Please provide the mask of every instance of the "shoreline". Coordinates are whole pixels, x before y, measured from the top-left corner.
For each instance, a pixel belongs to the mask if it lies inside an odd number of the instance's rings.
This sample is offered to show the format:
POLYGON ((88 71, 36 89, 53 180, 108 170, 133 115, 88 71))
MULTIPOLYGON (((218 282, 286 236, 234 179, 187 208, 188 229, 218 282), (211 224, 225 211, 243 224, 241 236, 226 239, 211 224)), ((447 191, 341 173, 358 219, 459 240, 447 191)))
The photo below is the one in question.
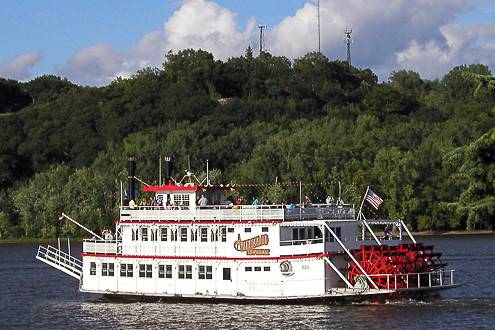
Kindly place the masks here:
POLYGON ((495 235, 495 231, 489 230, 478 230, 474 231, 462 230, 435 230, 433 231, 420 231, 412 232, 413 237, 414 236, 449 236, 470 235, 495 235))
MULTIPOLYGON (((51 238, 8 238, 6 239, 0 239, 0 245, 5 244, 49 244, 56 245, 57 243, 57 239, 51 238)), ((78 243, 82 242, 83 238, 71 238, 71 244, 74 243, 78 243)), ((67 239, 61 237, 61 244, 65 244, 66 246, 67 239)))
MULTIPOLYGON (((478 230, 474 231, 460 230, 437 230, 433 231, 420 231, 412 232, 413 236, 448 236, 477 235, 495 235, 495 231, 487 230, 478 230)), ((57 239, 51 238, 8 238, 6 239, 0 239, 0 245, 5 244, 57 244, 57 239)), ((83 238, 71 238, 71 243, 81 243, 83 240, 83 238)), ((66 243, 66 238, 61 238, 61 242, 66 243)))

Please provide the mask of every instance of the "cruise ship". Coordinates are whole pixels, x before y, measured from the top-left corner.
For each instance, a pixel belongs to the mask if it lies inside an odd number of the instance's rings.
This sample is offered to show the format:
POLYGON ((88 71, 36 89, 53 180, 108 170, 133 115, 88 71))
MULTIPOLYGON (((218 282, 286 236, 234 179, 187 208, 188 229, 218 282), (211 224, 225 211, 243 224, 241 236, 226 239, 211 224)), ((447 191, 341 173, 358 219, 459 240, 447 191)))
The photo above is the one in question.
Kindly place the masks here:
POLYGON ((77 279, 81 292, 131 299, 185 300, 189 299, 264 302, 388 299, 400 297, 423 296, 457 286, 454 280, 454 271, 441 262, 441 253, 433 252, 433 247, 417 242, 402 220, 366 219, 361 210, 366 202, 377 209, 382 200, 368 188, 359 208, 341 201, 318 204, 303 203, 288 205, 253 205, 227 199, 236 185, 212 185, 207 177, 201 182, 189 171, 180 182, 168 177, 159 185, 143 185, 141 193, 136 190, 135 160, 129 159, 128 197, 121 197, 119 216, 113 231, 107 230, 99 235, 65 214, 60 218, 74 223, 87 231, 90 238, 83 241, 82 255, 75 257, 58 246, 40 246, 35 258, 77 279), (135 202, 144 193, 155 196, 151 202, 135 202))

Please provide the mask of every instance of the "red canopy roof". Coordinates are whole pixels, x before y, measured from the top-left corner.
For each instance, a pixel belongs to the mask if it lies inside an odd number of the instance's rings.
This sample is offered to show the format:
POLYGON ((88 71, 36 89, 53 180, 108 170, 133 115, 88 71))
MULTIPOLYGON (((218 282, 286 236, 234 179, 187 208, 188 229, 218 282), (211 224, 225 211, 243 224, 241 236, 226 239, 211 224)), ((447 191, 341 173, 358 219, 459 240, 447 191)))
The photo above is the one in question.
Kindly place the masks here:
POLYGON ((182 184, 175 184, 170 182, 162 185, 144 186, 144 192, 175 192, 179 191, 186 192, 195 192, 199 190, 205 191, 210 190, 228 190, 233 189, 236 185, 225 184, 204 186, 190 183, 182 184))

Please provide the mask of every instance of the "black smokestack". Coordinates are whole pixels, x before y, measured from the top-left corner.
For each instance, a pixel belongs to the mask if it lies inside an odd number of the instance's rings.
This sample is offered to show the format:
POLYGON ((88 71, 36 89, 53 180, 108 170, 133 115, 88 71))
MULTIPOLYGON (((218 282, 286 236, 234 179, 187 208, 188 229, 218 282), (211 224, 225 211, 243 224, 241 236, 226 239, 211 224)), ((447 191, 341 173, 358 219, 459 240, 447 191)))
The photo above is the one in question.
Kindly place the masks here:
POLYGON ((129 200, 134 200, 135 198, 135 175, 136 165, 135 161, 133 157, 129 157, 128 164, 128 192, 129 200))
POLYGON ((166 163, 165 170, 165 182, 168 183, 171 176, 171 172, 170 174, 171 168, 171 164, 170 166, 171 161, 171 157, 165 156, 167 157, 164 157, 166 163))

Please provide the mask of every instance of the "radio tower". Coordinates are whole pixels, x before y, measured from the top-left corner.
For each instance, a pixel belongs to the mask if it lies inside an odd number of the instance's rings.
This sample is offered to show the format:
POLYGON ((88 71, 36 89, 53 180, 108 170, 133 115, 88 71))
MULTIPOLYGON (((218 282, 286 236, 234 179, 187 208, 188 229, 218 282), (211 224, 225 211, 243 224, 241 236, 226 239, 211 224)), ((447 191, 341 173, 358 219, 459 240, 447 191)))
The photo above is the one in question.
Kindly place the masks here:
POLYGON ((318 0, 317 3, 317 10, 318 28, 318 53, 321 53, 321 33, 320 16, 320 0, 318 0))
POLYGON ((351 50, 352 36, 351 38, 352 33, 352 29, 347 28, 345 29, 347 52, 347 61, 349 68, 352 64, 351 57, 351 50))
POLYGON ((259 24, 258 27, 260 31, 259 38, 259 51, 260 55, 262 54, 264 46, 265 41, 264 38, 264 30, 268 27, 265 25, 259 24))

